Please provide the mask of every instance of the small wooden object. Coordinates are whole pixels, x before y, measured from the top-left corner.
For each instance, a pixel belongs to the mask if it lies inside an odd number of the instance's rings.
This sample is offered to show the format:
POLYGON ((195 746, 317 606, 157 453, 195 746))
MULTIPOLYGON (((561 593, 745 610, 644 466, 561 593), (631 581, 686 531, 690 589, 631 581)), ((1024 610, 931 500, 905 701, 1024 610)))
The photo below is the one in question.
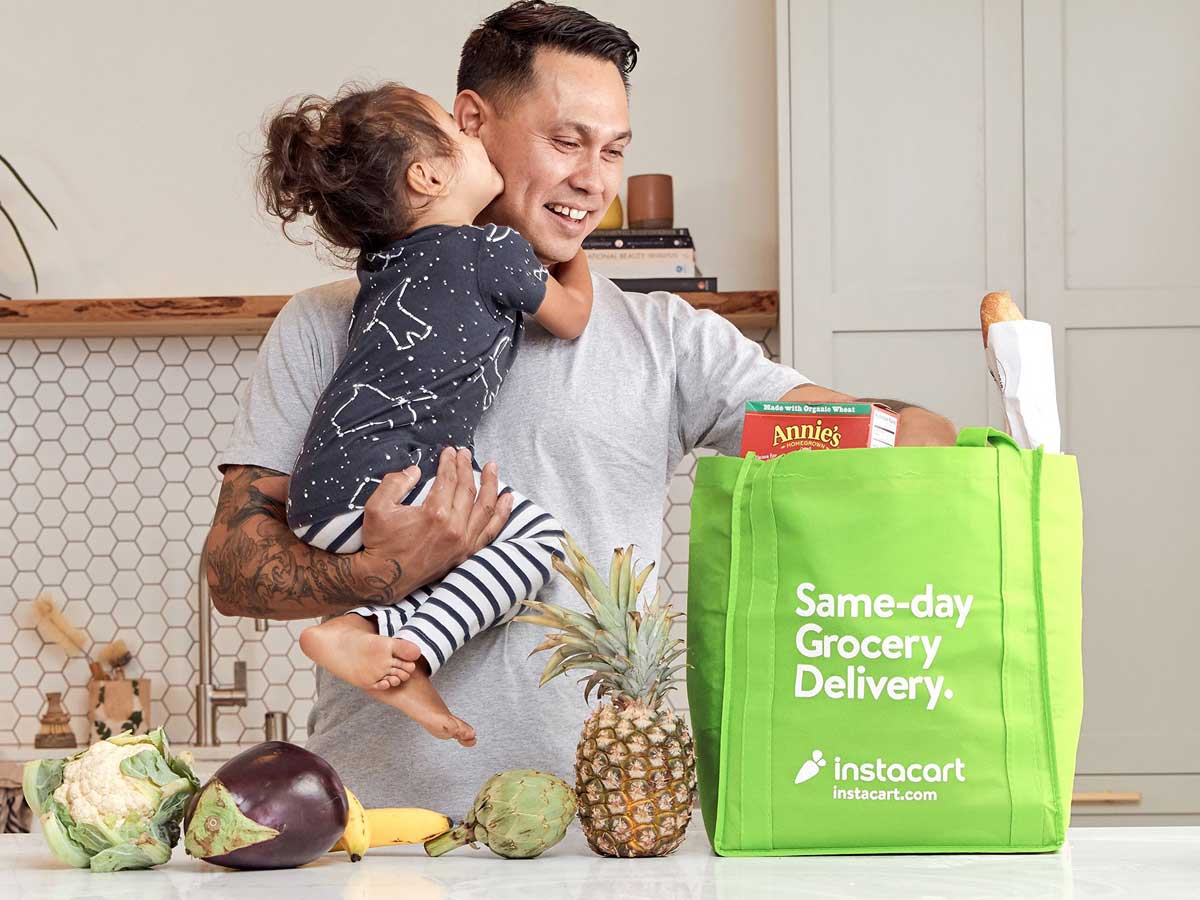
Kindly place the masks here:
POLYGON ((39 748, 77 748, 77 740, 69 725, 70 718, 61 705, 62 692, 48 692, 46 696, 48 708, 40 720, 40 728, 34 739, 34 747, 39 748))

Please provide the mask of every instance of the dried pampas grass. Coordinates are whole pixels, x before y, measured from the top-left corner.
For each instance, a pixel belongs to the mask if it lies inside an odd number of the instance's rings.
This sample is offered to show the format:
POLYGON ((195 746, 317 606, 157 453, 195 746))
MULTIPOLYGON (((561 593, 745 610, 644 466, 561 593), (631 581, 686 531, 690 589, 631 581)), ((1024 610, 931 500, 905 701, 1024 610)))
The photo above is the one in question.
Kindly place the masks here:
POLYGON ((49 594, 41 593, 33 602, 37 630, 44 641, 55 644, 62 648, 68 657, 80 656, 89 657, 86 647, 91 642, 86 632, 70 623, 49 594))

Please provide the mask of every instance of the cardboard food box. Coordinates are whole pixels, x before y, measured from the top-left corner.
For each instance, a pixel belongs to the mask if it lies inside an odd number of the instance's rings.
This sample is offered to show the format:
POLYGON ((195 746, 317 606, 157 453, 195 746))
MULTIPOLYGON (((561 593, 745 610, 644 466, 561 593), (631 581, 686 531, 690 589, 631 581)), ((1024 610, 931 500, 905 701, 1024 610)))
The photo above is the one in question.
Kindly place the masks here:
POLYGON ((851 403, 810 404, 804 403, 753 401, 746 404, 741 455, 745 456, 752 451, 761 459, 768 460, 787 453, 802 450, 894 447, 898 415, 880 404, 851 403))

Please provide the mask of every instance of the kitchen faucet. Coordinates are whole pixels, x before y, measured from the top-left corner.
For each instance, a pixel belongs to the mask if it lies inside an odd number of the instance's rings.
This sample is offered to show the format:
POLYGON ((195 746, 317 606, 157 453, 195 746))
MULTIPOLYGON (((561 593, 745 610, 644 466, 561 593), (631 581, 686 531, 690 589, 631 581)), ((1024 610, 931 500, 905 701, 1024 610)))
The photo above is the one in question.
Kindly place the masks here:
POLYGON ((212 646, 212 607, 206 572, 206 547, 202 546, 199 556, 197 587, 199 622, 198 649, 198 664, 199 680, 195 690, 195 742, 196 746, 219 745, 217 718, 221 709, 227 707, 245 707, 247 703, 247 667, 243 660, 234 661, 234 683, 232 687, 220 687, 213 683, 212 646))

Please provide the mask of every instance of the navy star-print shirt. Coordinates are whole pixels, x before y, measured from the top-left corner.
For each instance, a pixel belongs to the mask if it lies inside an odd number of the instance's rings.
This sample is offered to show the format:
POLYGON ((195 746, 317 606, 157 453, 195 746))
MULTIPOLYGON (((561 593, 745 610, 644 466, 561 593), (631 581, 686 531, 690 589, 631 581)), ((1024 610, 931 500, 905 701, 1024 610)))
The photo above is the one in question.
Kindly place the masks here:
POLYGON ((484 410, 489 408, 509 369, 523 330, 522 314, 536 312, 545 296, 547 272, 526 240, 509 227, 431 225, 372 253, 364 253, 359 265, 360 288, 350 321, 347 353, 316 405, 290 484, 287 506, 289 526, 297 529, 362 507, 384 474, 419 465, 423 482, 435 474, 438 454, 444 446, 473 447, 474 434, 484 410))

